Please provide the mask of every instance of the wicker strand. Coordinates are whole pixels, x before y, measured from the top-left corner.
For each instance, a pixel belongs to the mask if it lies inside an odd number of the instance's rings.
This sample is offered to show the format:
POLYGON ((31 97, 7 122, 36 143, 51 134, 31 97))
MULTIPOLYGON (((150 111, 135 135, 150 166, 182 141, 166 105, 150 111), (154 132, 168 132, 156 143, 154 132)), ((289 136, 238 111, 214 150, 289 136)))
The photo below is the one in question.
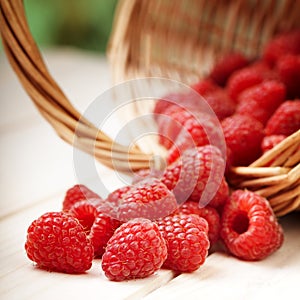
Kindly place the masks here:
POLYGON ((1 34, 5 51, 12 66, 23 86, 37 107, 40 112, 51 125, 60 137, 67 142, 93 155, 102 163, 109 167, 123 171, 130 171, 142 168, 148 168, 152 157, 143 153, 137 148, 131 149, 113 142, 106 134, 100 131, 80 114, 72 105, 50 74, 36 45, 32 37, 26 20, 23 3, 21 0, 0 0, 0 16, 1 34), (118 156, 111 151, 118 151, 118 156))
POLYGON ((298 131, 286 138, 272 149, 268 151, 262 156, 248 167, 234 167, 230 170, 234 175, 231 184, 239 188, 245 188, 253 190, 257 193, 269 199, 271 205, 278 216, 281 216, 300 207, 299 199, 300 195, 300 129, 298 131))

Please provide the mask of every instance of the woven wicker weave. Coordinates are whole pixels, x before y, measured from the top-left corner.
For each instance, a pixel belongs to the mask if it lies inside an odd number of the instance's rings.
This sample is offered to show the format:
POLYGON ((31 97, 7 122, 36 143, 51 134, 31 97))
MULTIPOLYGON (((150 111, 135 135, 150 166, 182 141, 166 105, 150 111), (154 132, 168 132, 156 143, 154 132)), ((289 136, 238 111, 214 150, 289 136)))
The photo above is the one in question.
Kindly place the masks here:
MULTIPOLYGON (((115 81, 148 76, 159 76, 172 78, 188 84, 197 80, 205 75, 219 55, 231 50, 238 50, 253 58, 260 53, 264 44, 278 32, 300 27, 300 0, 228 0, 224 1, 214 0, 121 0, 117 9, 112 36, 109 43, 108 56, 112 64, 115 81)), ((114 143, 106 134, 100 131, 76 110, 49 73, 29 30, 22 0, 0 0, 0 22, 3 45, 11 64, 24 87, 40 112, 53 127, 61 138, 72 145, 76 139, 75 146, 93 155, 104 165, 117 168, 122 171, 135 170, 148 167, 152 156, 144 153, 137 147, 130 148, 114 143), (114 151, 114 164, 110 152, 114 151)), ((300 207, 300 186, 299 154, 300 130, 248 167, 237 167, 232 170, 233 174, 232 185, 252 189, 269 198, 271 204, 277 215, 283 215, 300 207), (277 157, 270 167, 269 162, 277 157)))

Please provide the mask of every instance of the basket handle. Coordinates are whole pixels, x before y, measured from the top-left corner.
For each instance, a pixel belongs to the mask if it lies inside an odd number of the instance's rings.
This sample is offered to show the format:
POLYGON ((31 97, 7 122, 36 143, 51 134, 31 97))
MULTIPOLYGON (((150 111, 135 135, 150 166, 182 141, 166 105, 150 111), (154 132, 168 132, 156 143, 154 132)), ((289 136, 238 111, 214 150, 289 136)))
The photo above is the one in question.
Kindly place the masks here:
POLYGON ((149 167, 151 156, 143 153, 138 147, 128 149, 128 147, 113 142, 110 137, 98 129, 81 115, 73 106, 49 72, 45 64, 41 54, 30 32, 26 17, 22 0, 0 0, 0 29, 4 48, 11 65, 27 93, 33 101, 39 111, 43 116, 52 126, 58 135, 66 142, 94 156, 101 163, 109 167, 125 172, 149 167))

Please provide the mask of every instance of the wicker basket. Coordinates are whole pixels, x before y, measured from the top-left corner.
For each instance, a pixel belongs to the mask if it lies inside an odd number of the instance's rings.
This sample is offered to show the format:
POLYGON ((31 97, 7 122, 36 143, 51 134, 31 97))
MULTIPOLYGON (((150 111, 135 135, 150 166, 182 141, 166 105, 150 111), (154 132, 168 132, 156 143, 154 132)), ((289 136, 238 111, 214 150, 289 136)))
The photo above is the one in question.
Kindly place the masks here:
MULTIPOLYGON (((187 0, 123 0, 118 4, 112 36, 109 43, 108 54, 113 70, 114 78, 116 82, 126 79, 150 76, 160 76, 175 79, 187 84, 194 82, 205 75, 219 55, 228 51, 238 50, 251 57, 257 56, 261 51, 264 44, 278 32, 300 27, 300 2, 293 0, 223 0, 187 0)), ((104 165, 117 168, 121 171, 134 170, 148 167, 153 155, 143 153, 138 147, 128 147, 114 143, 105 133, 100 131, 76 110, 49 73, 28 28, 22 0, 0 0, 1 9, 0 16, 1 33, 4 48, 12 66, 24 87, 40 112, 53 127, 59 136, 72 145, 76 136, 75 146, 92 155, 104 165), (112 162, 112 150, 114 153, 112 162)), ((275 212, 279 216, 300 208, 300 167, 299 162, 300 130, 278 145, 248 167, 233 167, 232 183, 237 187, 252 189, 268 198, 275 212), (268 163, 273 160, 272 166, 268 163)))

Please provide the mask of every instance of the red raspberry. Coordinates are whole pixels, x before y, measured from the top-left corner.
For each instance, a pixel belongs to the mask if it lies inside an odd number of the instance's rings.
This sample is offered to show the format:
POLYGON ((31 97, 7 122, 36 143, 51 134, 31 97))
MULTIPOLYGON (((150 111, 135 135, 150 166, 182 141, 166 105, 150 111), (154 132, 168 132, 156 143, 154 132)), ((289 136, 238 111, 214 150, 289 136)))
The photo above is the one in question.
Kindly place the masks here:
POLYGON ((235 111, 236 106, 234 101, 230 98, 226 90, 222 89, 221 89, 208 93, 205 97, 205 99, 215 113, 219 120, 221 120, 233 114, 235 111))
POLYGON ((98 214, 91 228, 89 236, 94 248, 94 257, 101 257, 103 254, 108 241, 112 236, 115 231, 121 224, 118 220, 112 218, 107 215, 102 213, 103 212, 98 212, 98 214))
POLYGON ((232 154, 232 164, 237 166, 238 165, 248 165, 256 159, 261 155, 261 142, 264 136, 263 129, 263 125, 258 121, 254 119, 249 116, 236 114, 223 120, 222 123, 223 131, 227 146, 231 150, 232 154))
POLYGON ((289 54, 291 55, 287 55, 280 57, 276 65, 279 76, 281 80, 285 85, 287 89, 288 98, 289 97, 293 98, 297 97, 300 97, 300 54, 298 55, 293 55, 289 54))
POLYGON ((295 132, 300 129, 300 100, 296 100, 292 101, 286 101, 278 107, 278 108, 269 120, 266 126, 265 131, 266 135, 279 135, 279 134, 287 136, 295 132))
POLYGON ((226 84, 226 82, 229 77, 233 72, 246 66, 249 62, 246 57, 239 53, 229 53, 221 58, 215 65, 212 70, 210 74, 209 78, 216 82, 217 84, 222 86, 226 84))
POLYGON ((97 207, 96 204, 90 201, 94 199, 90 199, 81 201, 75 203, 68 212, 69 214, 77 219, 83 227, 88 234, 93 224, 98 213, 97 207))
POLYGON ((273 135, 269 136, 265 136, 262 141, 262 145, 261 145, 263 153, 271 149, 285 139, 287 137, 284 135, 273 135))
POLYGON ((219 130, 220 126, 217 119, 213 116, 207 113, 198 113, 196 117, 192 116, 186 120, 181 131, 175 140, 175 142, 168 152, 167 163, 170 164, 177 160, 184 151, 190 148, 212 144, 222 149, 222 142, 224 139, 222 132, 219 130))
POLYGON ((216 193, 212 199, 209 203, 209 205, 217 209, 221 209, 226 202, 229 196, 229 189, 228 184, 226 181, 225 177, 224 176, 219 187, 216 193))
POLYGON ((209 79, 205 79, 193 85, 192 88, 197 91, 201 95, 202 95, 207 102, 220 120, 234 113, 235 109, 235 103, 229 96, 226 90, 220 87, 214 83, 209 79))
POLYGON ((146 218, 153 220, 166 216, 173 212, 177 209, 177 204, 176 199, 173 193, 169 191, 167 187, 158 179, 153 178, 149 178, 142 181, 132 186, 127 192, 123 194, 120 200, 119 205, 117 212, 117 219, 123 221, 127 221, 131 219, 139 217, 146 218))
POLYGON ((164 112, 168 107, 173 105, 173 103, 167 100, 162 99, 158 99, 160 100, 157 100, 154 107, 153 112, 155 114, 154 117, 156 119, 158 118, 160 114, 164 113, 164 112))
POLYGON ((230 252, 234 255, 245 260, 260 260, 270 255, 282 245, 283 241, 283 232, 281 227, 278 223, 270 205, 266 199, 253 192, 238 190, 233 192, 229 200, 226 204, 223 211, 221 223, 221 236, 230 252))
POLYGON ((211 246, 217 242, 219 238, 220 228, 220 218, 219 214, 215 208, 209 206, 203 207, 200 208, 198 203, 190 201, 188 201, 183 204, 180 207, 176 212, 176 214, 184 214, 186 215, 195 214, 203 218, 207 221, 208 225, 208 235, 210 243, 211 246))
POLYGON ((191 88, 192 88, 201 95, 203 96, 207 95, 207 94, 215 91, 220 89, 220 87, 213 82, 213 81, 209 79, 204 79, 206 80, 201 80, 198 82, 192 85, 191 88))
POLYGON ((50 212, 44 214, 33 222, 29 227, 27 233, 27 239, 25 245, 25 249, 29 258, 36 263, 38 267, 53 271, 68 273, 82 273, 91 268, 93 256, 93 247, 82 227, 76 219, 63 212, 50 212))
POLYGON ((107 197, 106 202, 110 203, 111 204, 116 207, 117 206, 119 205, 123 195, 127 193, 130 190, 131 186, 126 186, 119 188, 110 193, 107 197))
POLYGON ((295 55, 300 54, 300 30, 298 29, 293 31, 285 33, 280 34, 270 41, 269 41, 264 50, 263 56, 264 60, 268 62, 270 66, 274 66, 277 60, 282 56, 288 54, 293 54, 295 55))
POLYGON ((168 216, 157 221, 159 229, 167 244, 168 254, 167 258, 163 266, 169 269, 182 272, 191 272, 196 270, 204 263, 208 253, 209 246, 210 246, 207 234, 208 230, 208 225, 206 220, 194 214, 190 215, 178 214, 179 215, 168 216))
POLYGON ((257 62, 247 67, 242 69, 241 69, 233 73, 228 80, 227 88, 229 96, 236 102, 238 102, 239 95, 245 90, 251 87, 261 83, 267 79, 275 79, 275 73, 271 70, 267 64, 261 62, 257 62))
POLYGON ((186 93, 180 92, 182 93, 173 93, 163 96, 160 100, 156 101, 154 109, 153 108, 154 118, 157 120, 161 114, 165 114, 167 109, 174 105, 181 106, 190 107, 188 106, 193 106, 193 107, 197 105, 199 101, 199 96, 196 95, 198 94, 192 93, 186 93))
POLYGON ((207 145, 205 146, 199 147, 186 150, 178 160, 166 168, 161 180, 175 195, 177 200, 180 204, 188 199, 195 201, 200 201, 201 205, 205 205, 211 199, 218 188, 224 174, 225 164, 221 153, 219 149, 211 145, 207 145))
POLYGON ((159 140, 160 144, 164 146, 168 149, 172 146, 174 141, 178 135, 187 119, 192 117, 191 113, 181 106, 176 105, 172 105, 167 108, 164 112, 164 114, 159 116, 157 120, 158 126, 159 140))
POLYGON ((157 178, 159 179, 162 175, 162 171, 155 169, 142 169, 134 173, 133 177, 132 182, 133 185, 145 179, 150 178, 157 178))
POLYGON ((167 248, 166 243, 162 236, 156 223, 151 222, 150 220, 140 218, 131 220, 123 224, 116 230, 106 246, 105 252, 102 257, 102 268, 108 278, 115 281, 120 281, 137 278, 144 278, 156 272, 163 264, 167 256, 167 248))
POLYGON ((285 87, 282 83, 272 80, 274 81, 266 81, 258 85, 252 87, 246 90, 240 95, 239 99, 239 103, 237 107, 237 113, 241 115, 247 115, 254 118, 259 121, 264 125, 266 124, 268 120, 272 115, 280 104, 285 100, 286 91, 285 87))
POLYGON ((98 195, 89 189, 84 185, 80 184, 76 184, 78 185, 75 185, 67 191, 65 197, 63 201, 63 211, 67 211, 77 202, 83 200, 94 198, 100 198, 99 195, 98 195))

